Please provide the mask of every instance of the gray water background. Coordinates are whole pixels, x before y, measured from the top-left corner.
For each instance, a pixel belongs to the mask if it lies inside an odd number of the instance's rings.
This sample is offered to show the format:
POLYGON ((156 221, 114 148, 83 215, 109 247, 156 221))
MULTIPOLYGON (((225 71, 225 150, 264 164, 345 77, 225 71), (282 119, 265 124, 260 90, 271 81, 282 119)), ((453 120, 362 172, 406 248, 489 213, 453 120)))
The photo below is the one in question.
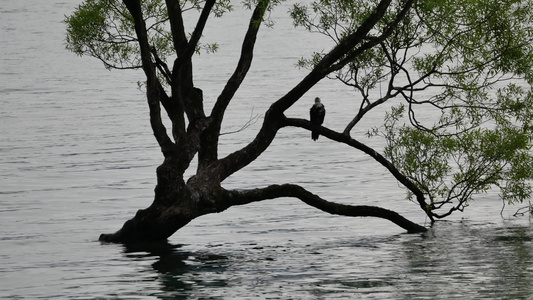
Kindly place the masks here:
MULTIPOLYGON (((500 217, 501 204, 495 192, 480 196, 466 212, 436 225, 426 234, 408 234, 385 220, 331 216, 292 199, 279 199, 231 209, 223 213, 199 218, 175 234, 167 244, 136 248, 98 243, 99 233, 116 231, 138 209, 147 207, 152 201, 156 167, 163 160, 148 125, 148 114, 143 93, 135 88, 142 75, 137 72, 106 71, 95 59, 77 57, 64 49, 64 15, 70 13, 80 0, 16 1, 1 0, 0 8, 0 299, 529 299, 533 292, 533 263, 531 223, 528 217, 511 217, 518 207, 507 207, 500 217)), ((345 203, 378 205, 395 210, 421 224, 426 221, 416 204, 404 200, 404 192, 384 169, 364 155, 344 146, 333 145, 323 138, 313 143, 308 132, 297 129, 283 129, 269 150, 260 159, 224 183, 229 188, 248 188, 286 182, 298 183, 329 200, 345 203)), ((278 23, 274 29, 263 29, 250 75, 236 96, 224 124, 225 132, 237 130, 252 116, 261 115, 271 102, 288 91, 306 72, 293 67, 297 59, 316 50, 328 49, 331 44, 322 37, 293 30, 284 8, 272 17, 278 23)), ((248 13, 237 11, 228 23, 217 20, 209 27, 206 38, 220 43, 220 52, 215 55, 201 55, 196 58, 197 86, 204 89, 207 105, 211 104, 235 65, 245 20, 237 18, 248 13)), ((351 93, 331 80, 316 87, 288 113, 292 116, 306 117, 313 98, 320 95, 327 108, 326 126, 339 130, 350 119, 357 105, 351 93)), ((222 155, 243 146, 253 138, 261 121, 242 132, 222 136, 222 155)), ((362 125, 356 134, 362 137, 378 114, 362 125)), ((369 144, 379 146, 379 140, 370 140, 369 144)))

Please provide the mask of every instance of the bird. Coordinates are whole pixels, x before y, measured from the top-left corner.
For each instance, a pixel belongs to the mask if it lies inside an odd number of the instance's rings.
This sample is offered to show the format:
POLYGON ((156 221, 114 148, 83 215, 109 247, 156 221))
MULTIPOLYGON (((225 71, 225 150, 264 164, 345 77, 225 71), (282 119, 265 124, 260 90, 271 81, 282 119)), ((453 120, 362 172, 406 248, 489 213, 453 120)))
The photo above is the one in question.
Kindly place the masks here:
MULTIPOLYGON (((314 124, 315 125, 321 125, 323 122, 325 117, 325 113, 326 111, 324 106, 321 102, 321 98, 317 97, 316 96, 314 105, 311 107, 310 112, 310 122, 314 124)), ((313 130, 311 135, 312 139, 312 140, 316 141, 317 140, 319 136, 318 132, 317 132, 313 130)))

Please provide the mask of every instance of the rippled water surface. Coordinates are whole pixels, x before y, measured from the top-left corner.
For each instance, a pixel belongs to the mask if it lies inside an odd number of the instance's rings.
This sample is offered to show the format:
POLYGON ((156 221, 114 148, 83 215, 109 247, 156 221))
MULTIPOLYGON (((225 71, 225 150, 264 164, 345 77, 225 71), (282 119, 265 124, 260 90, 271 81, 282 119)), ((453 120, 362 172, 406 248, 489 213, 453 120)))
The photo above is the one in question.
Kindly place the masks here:
MULTIPOLYGON (((134 72, 105 71, 100 63, 88 58, 80 58, 64 50, 64 18, 80 1, 70 0, 32 1, 3 1, 0 5, 0 252, 0 299, 383 299, 529 299, 533 292, 533 237, 529 219, 510 217, 517 207, 506 208, 500 218, 501 203, 494 194, 483 195, 464 213, 446 222, 440 222, 425 234, 405 234, 400 228, 381 220, 330 216, 291 199, 281 199, 230 209, 224 213, 200 218, 178 232, 165 244, 129 246, 99 244, 99 233, 115 231, 138 210, 151 204, 155 182, 155 168, 161 161, 161 156, 149 129, 144 95, 135 88, 142 75, 134 72)), ((345 203, 378 205, 393 209, 423 225, 425 219, 415 204, 403 200, 404 193, 385 171, 367 157, 348 148, 332 145, 322 138, 313 144, 307 131, 288 129, 280 132, 272 147, 257 161, 224 183, 229 188, 257 187, 272 183, 295 182, 330 200, 345 203)), ((328 49, 329 43, 318 36, 285 29, 289 23, 285 14, 274 14, 276 29, 263 29, 251 74, 237 94, 224 125, 225 132, 237 131, 251 116, 262 114, 267 106, 293 86, 305 72, 293 67, 296 60, 314 50, 328 49)), ((197 85, 204 90, 207 105, 211 104, 234 67, 245 20, 237 21, 244 14, 238 10, 230 23, 213 23, 205 37, 219 42, 221 49, 217 55, 202 55, 197 58, 197 85)), ((291 108, 290 115, 305 117, 313 97, 322 96, 328 112, 325 125, 340 130, 356 106, 350 93, 329 80, 314 88, 306 97, 310 100, 291 108)), ((242 133, 222 135, 222 155, 248 143, 259 127, 258 122, 242 133)), ((360 128, 361 135, 368 129, 369 123, 360 128)))

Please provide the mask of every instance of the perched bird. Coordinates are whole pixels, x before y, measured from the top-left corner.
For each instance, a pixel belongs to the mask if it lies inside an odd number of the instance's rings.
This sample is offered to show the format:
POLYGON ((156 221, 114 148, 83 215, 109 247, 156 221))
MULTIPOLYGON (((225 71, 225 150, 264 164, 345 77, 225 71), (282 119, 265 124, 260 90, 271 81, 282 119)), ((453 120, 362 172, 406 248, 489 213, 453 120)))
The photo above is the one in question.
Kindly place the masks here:
MULTIPOLYGON (((316 125, 320 125, 323 123, 325 115, 325 108, 321 101, 319 97, 315 97, 315 104, 311 107, 310 112, 310 122, 316 125)), ((318 132, 314 131, 312 131, 312 138, 315 142, 317 140, 319 136, 318 132)))

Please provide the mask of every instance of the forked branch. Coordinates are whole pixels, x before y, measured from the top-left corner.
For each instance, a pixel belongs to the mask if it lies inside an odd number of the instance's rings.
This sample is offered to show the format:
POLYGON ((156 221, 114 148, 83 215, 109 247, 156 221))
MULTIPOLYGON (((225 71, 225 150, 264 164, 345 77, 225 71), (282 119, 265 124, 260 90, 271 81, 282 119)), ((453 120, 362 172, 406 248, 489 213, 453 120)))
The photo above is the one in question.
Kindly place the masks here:
MULTIPOLYGON (((243 148, 209 165, 210 171, 220 182, 229 176, 247 165, 257 158, 262 152, 266 150, 274 138, 279 128, 279 122, 285 118, 284 112, 299 100, 308 91, 327 75, 343 67, 338 62, 342 60, 343 65, 350 63, 342 58, 351 53, 355 47, 363 41, 368 34, 385 14, 391 3, 391 0, 381 0, 372 13, 358 28, 354 33, 348 35, 316 64, 312 71, 285 95, 272 104, 265 115, 265 120, 261 129, 254 140, 249 144, 243 148)), ((413 0, 409 0, 406 5, 410 5, 413 0)), ((216 105, 220 105, 218 100, 216 105)), ((382 38, 386 38, 385 34, 382 38)), ((214 110, 215 114, 216 106, 214 110)))
POLYGON ((218 97, 211 114, 213 121, 210 127, 203 136, 202 141, 202 146, 199 153, 199 162, 198 169, 202 170, 218 159, 218 144, 221 127, 225 112, 235 93, 239 88, 246 76, 251 66, 258 32, 265 12, 269 4, 270 0, 263 0, 258 2, 249 21, 248 29, 243 40, 240 57, 236 67, 221 93, 218 97))

